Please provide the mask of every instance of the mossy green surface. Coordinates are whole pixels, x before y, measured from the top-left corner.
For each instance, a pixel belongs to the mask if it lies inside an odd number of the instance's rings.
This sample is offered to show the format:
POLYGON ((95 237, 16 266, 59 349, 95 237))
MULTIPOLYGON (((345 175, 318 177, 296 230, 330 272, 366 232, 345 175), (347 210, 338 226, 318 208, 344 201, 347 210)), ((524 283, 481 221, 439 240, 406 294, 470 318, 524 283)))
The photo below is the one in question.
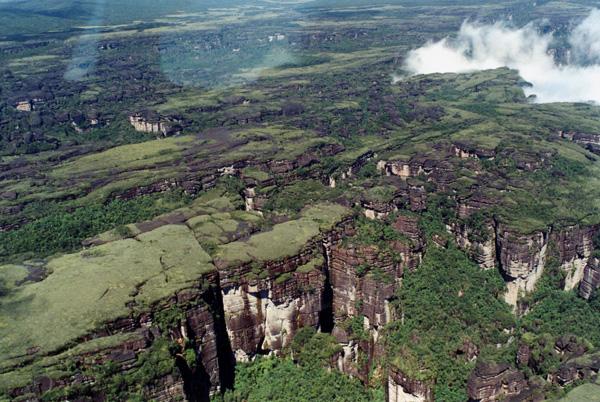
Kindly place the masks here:
POLYGON ((101 327, 103 323, 128 315, 132 309, 127 305, 133 303, 133 308, 142 310, 184 288, 197 286, 203 275, 214 269, 209 255, 199 246, 190 229, 183 225, 167 225, 150 232, 141 234, 135 239, 121 240, 50 260, 46 267, 50 275, 43 281, 26 285, 16 290, 2 300, 0 307, 0 335, 3 341, 0 347, 0 354, 6 359, 21 356, 31 347, 38 347, 41 354, 52 352, 101 327))
POLYGON ((579 386, 570 391, 564 398, 560 399, 560 402, 600 402, 600 384, 596 383, 587 383, 579 386))
MULTIPOLYGON (((134 333, 124 333, 95 339, 79 344, 68 350, 57 355, 46 356, 22 368, 18 368, 0 374, 0 390, 8 390, 28 385, 31 381, 33 377, 43 375, 55 379, 71 374, 67 368, 72 359, 82 354, 94 353, 120 345, 127 341, 134 339, 141 335, 134 333)), ((3 370, 11 366, 1 363, 0 370, 3 370)))
POLYGON ((307 273, 312 272, 315 268, 323 265, 324 264, 324 260, 323 256, 317 256, 317 257, 311 260, 307 263, 299 267, 298 267, 296 271, 300 273, 307 273))
POLYGON ((219 247, 216 258, 228 265, 252 261, 260 261, 275 260, 296 254, 308 241, 316 236, 322 231, 330 228, 351 211, 346 208, 336 204, 317 204, 302 211, 300 218, 275 225, 272 230, 254 235, 247 240, 230 243, 219 247))

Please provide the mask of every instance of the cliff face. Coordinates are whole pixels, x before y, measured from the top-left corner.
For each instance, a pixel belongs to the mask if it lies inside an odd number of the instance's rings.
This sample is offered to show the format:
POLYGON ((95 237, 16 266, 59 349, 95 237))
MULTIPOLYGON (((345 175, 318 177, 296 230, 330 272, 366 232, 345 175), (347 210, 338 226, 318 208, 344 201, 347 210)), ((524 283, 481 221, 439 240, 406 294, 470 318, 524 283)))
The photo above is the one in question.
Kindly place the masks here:
POLYGON ((360 246, 336 244, 331 248, 330 277, 333 294, 332 300, 334 325, 333 334, 344 349, 338 360, 338 368, 344 372, 366 381, 371 363, 375 357, 376 345, 379 338, 379 332, 384 325, 391 321, 392 317, 389 301, 392 297, 402 275, 402 268, 390 255, 383 252, 375 246, 360 246))
POLYGON ((160 301, 149 311, 145 311, 107 323, 98 331, 79 340, 84 352, 74 353, 69 351, 49 359, 57 370, 63 367, 72 367, 70 372, 57 376, 38 376, 28 385, 13 388, 9 393, 10 398, 23 398, 34 401, 54 395, 67 395, 80 398, 90 397, 96 400, 110 400, 118 396, 107 393, 107 382, 119 377, 122 382, 118 389, 119 395, 123 396, 130 392, 139 392, 140 386, 145 399, 160 401, 187 400, 194 401, 207 399, 210 394, 219 390, 223 382, 228 383, 227 375, 224 371, 227 361, 223 354, 229 349, 223 335, 223 325, 216 314, 220 309, 217 274, 213 272, 203 277, 197 286, 181 291, 166 299, 160 301), (170 349, 176 351, 174 357, 170 349))
POLYGON ((402 275, 402 269, 399 264, 394 262, 390 255, 381 255, 379 249, 375 246, 349 246, 335 245, 331 250, 330 277, 333 293, 333 303, 334 319, 341 319, 345 317, 363 315, 367 318, 370 327, 378 327, 389 322, 389 312, 386 312, 385 303, 393 294, 398 280, 402 275), (379 270, 376 274, 372 274, 374 270, 379 270))
POLYGON ((432 388, 424 382, 408 378, 408 377, 399 370, 395 368, 391 368, 388 377, 386 388, 387 402, 430 402, 434 401, 433 392, 432 388))
POLYGON ((600 258, 594 257, 590 258, 584 270, 583 278, 580 285, 579 289, 579 293, 584 299, 589 299, 595 290, 596 291, 600 286, 600 258))
MULTIPOLYGON (((381 329, 395 318, 389 306, 405 271, 418 269, 425 246, 417 215, 398 215, 392 226, 400 235, 400 240, 390 241, 385 248, 351 241, 356 233, 351 219, 340 222, 336 227, 311 239, 294 255, 271 261, 242 263, 235 265, 215 263, 217 270, 202 276, 197 285, 177 292, 146 310, 108 323, 96 332, 85 337, 81 342, 128 333, 132 337, 95 352, 76 356, 77 371, 64 378, 39 377, 30 385, 13 388, 11 397, 30 396, 34 400, 46 392, 98 381, 90 372, 91 367, 108 363, 116 365, 115 373, 126 375, 139 369, 144 363, 146 354, 166 340, 177 346, 175 352, 165 357, 179 368, 150 378, 144 389, 144 397, 161 401, 178 399, 201 400, 230 382, 235 361, 247 361, 258 354, 281 352, 292 340, 298 329, 305 326, 332 331, 342 348, 334 363, 342 371, 366 382, 374 362, 385 354, 381 341, 381 329)), ((539 231, 529 235, 518 234, 491 220, 483 229, 490 234, 485 240, 474 238, 468 225, 449 226, 461 247, 469 251, 482 267, 491 268, 497 262, 507 282, 507 301, 516 304, 519 293, 532 291, 543 270, 549 241, 556 242, 561 266, 573 279, 570 283, 576 284, 580 274, 582 278, 580 292, 587 298, 600 282, 599 258, 591 258, 596 228, 570 228, 554 233, 539 231)), ((530 389, 521 372, 503 365, 481 365, 470 375, 468 393, 473 400, 490 401, 524 394, 530 389)), ((432 385, 408 377, 393 366, 387 373, 387 393, 389 401, 433 401, 432 385)), ((571 365, 563 369, 556 381, 562 384, 589 374, 589 369, 571 365)), ((519 350, 519 361, 528 361, 527 349, 519 350)), ((90 395, 101 400, 107 396, 91 390, 90 395)))
POLYGON ((315 249, 309 248, 300 254, 277 262, 268 262, 259 269, 261 278, 252 272, 253 268, 252 264, 246 264, 231 270, 225 269, 221 271, 222 278, 222 293, 226 325, 232 348, 237 361, 246 361, 258 353, 279 351, 290 343, 298 328, 305 326, 318 327, 320 314, 323 309, 323 294, 325 283, 324 261, 322 257, 314 253, 315 249))
POLYGON ((584 270, 593 251, 593 238, 597 232, 597 228, 592 226, 585 227, 573 226, 554 234, 553 238, 558 248, 561 269, 566 273, 564 290, 572 290, 581 282, 584 276, 584 270))
POLYGON ((473 229, 465 224, 457 223, 449 227, 449 231, 454 234, 457 244, 461 249, 465 250, 470 257, 480 266, 484 269, 491 269, 495 267, 496 263, 496 240, 493 222, 487 222, 483 230, 484 234, 475 234, 473 229))
POLYGON ((496 229, 496 244, 497 256, 501 272, 505 278, 507 285, 507 291, 505 295, 506 302, 516 307, 520 294, 533 291, 537 282, 541 276, 545 265, 549 236, 548 232, 538 231, 528 235, 523 235, 512 232, 499 223, 496 229))
POLYGON ((370 368, 375 360, 384 356, 385 352, 380 341, 382 327, 394 320, 390 303, 400 285, 404 271, 416 269, 421 260, 424 242, 415 217, 400 215, 393 224, 394 229, 403 235, 405 240, 392 242, 389 249, 382 249, 378 246, 347 243, 339 240, 331 243, 327 248, 329 273, 332 290, 332 303, 334 327, 333 334, 344 349, 338 359, 338 368, 342 371, 367 381, 370 368))
MULTIPOLYGON (((494 364, 480 363, 472 373, 468 380, 468 395, 471 400, 485 402, 490 402, 521 396, 528 392, 528 385, 522 373, 515 369, 511 368, 505 364, 494 364)), ((520 400, 527 400, 527 398, 521 398, 520 400)))

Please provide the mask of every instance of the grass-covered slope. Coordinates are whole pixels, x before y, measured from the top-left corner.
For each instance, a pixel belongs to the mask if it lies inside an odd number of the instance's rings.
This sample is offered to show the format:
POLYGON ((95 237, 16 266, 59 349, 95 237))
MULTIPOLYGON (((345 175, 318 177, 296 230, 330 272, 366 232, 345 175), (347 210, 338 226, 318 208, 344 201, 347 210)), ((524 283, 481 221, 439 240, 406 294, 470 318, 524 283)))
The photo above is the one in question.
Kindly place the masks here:
MULTIPOLYGON (((209 255, 202 250, 190 230, 182 225, 165 226, 131 239, 121 240, 50 260, 44 267, 49 276, 42 281, 15 288, 0 304, 2 323, 0 327, 3 341, 0 352, 4 359, 23 356, 29 348, 39 348, 39 353, 46 354, 73 343, 79 338, 100 328, 103 324, 127 315, 131 308, 141 310, 148 309, 156 302, 183 288, 197 286, 203 275, 214 269, 209 255)), ((2 271, 23 270, 27 267, 3 266, 2 271)))
POLYGON ((350 210, 340 205, 324 203, 308 207, 302 212, 300 218, 275 225, 271 230, 256 234, 246 240, 230 243, 219 247, 215 259, 225 265, 230 265, 253 261, 257 262, 280 259, 287 256, 292 256, 298 253, 306 244, 310 240, 314 238, 323 231, 329 229, 336 223, 340 221, 344 216, 349 214, 350 210))

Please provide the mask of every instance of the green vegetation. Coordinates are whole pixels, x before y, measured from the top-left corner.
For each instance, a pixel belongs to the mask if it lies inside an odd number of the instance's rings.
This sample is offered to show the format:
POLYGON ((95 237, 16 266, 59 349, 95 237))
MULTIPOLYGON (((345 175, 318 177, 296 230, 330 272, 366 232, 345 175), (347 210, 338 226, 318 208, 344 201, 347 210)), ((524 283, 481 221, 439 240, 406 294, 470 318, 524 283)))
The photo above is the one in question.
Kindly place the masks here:
POLYGON ((49 260, 45 267, 49 275, 45 280, 25 285, 16 289, 3 299, 0 309, 1 324, 0 331, 3 341, 0 352, 5 358, 21 356, 32 345, 39 347, 41 354, 51 352, 70 344, 79 337, 92 332, 107 322, 128 315, 131 311, 128 305, 134 302, 135 310, 147 309, 155 302, 172 295, 175 291, 196 285, 202 276, 213 269, 210 256, 200 248, 188 227, 168 225, 138 236, 137 240, 130 239, 113 242, 74 254, 67 255, 49 260))
POLYGON ((561 363, 561 358, 554 350, 555 343, 560 337, 569 336, 576 336, 580 344, 586 345, 588 350, 593 350, 600 347, 600 299, 595 295, 589 302, 581 298, 572 291, 567 292, 563 290, 565 274, 560 267, 558 251, 555 243, 551 242, 548 247, 548 255, 543 275, 536 285, 536 290, 525 300, 530 306, 530 311, 519 320, 520 329, 523 333, 522 338, 532 349, 532 353, 538 355, 536 360, 540 362, 537 368, 537 374, 544 375, 555 372, 561 363))
POLYGON ((565 335, 573 334, 588 340, 595 347, 600 347, 600 301, 597 297, 588 302, 580 298, 573 292, 565 292, 561 290, 552 290, 541 296, 528 314, 523 319, 522 325, 525 330, 539 334, 548 334, 555 338, 565 335))
POLYGON ((314 258, 307 263, 299 267, 298 266, 297 272, 303 273, 307 273, 311 272, 317 267, 319 267, 323 265, 325 261, 323 257, 321 256, 316 256, 318 257, 314 258))
POLYGON ((43 257, 59 252, 67 252, 80 248, 83 240, 107 230, 125 224, 145 220, 189 202, 188 198, 179 192, 166 195, 152 196, 146 196, 127 201, 123 200, 115 200, 105 205, 99 204, 93 204, 79 208, 71 212, 53 211, 42 218, 27 224, 18 229, 7 232, 0 232, 0 258, 5 260, 11 257, 20 255, 21 259, 28 256, 43 257))
POLYGON ((304 328, 299 330, 292 343, 290 350, 293 360, 289 358, 260 358, 250 363, 239 364, 236 368, 236 379, 233 391, 227 391, 224 396, 215 398, 215 401, 227 402, 232 401, 289 401, 306 402, 319 400, 336 401, 383 401, 382 391, 366 389, 357 379, 351 379, 336 371, 327 369, 331 357, 340 349, 331 335, 316 332, 311 328, 304 328))
POLYGON ((398 240, 402 238, 400 233, 390 226, 389 222, 378 220, 372 220, 361 216, 357 219, 356 234, 352 239, 352 240, 364 245, 378 245, 382 248, 386 248, 389 241, 398 240))
POLYGON ((306 208, 299 219, 277 224, 269 231, 253 235, 250 239, 226 244, 220 247, 215 258, 230 265, 252 261, 276 260, 286 256, 295 255, 311 239, 317 236, 323 230, 330 228, 351 211, 339 205, 322 203, 306 208))
MULTIPOLYGON (((70 379, 80 369, 96 382, 49 391, 42 399, 79 399, 93 386, 103 389, 108 400, 144 400, 144 387, 164 375, 178 376, 173 359, 199 370, 194 339, 178 345, 164 338, 185 314, 182 306, 162 307, 163 300, 191 287, 205 287, 204 275, 215 270, 249 263, 248 279, 282 284, 318 269, 326 262, 320 252, 320 234, 352 215, 357 233, 342 240, 398 264, 402 260, 393 246, 417 245, 392 227, 397 213, 382 221, 363 218, 360 202, 395 203, 402 213, 416 217, 427 242, 422 265, 398 278, 368 263, 355 266, 357 275, 377 284, 399 284, 392 300, 397 320, 378 334, 387 347, 385 362, 376 361, 367 382, 376 384, 389 364, 433 386, 437 400, 466 401, 465 380, 477 361, 467 357, 469 346, 478 348, 478 360, 515 363, 516 348, 523 342, 530 346, 536 366, 518 368, 550 390, 546 397, 562 396, 564 391, 546 380, 565 360, 553 350, 557 339, 566 334, 595 353, 600 344, 600 301, 597 294, 588 301, 563 290, 565 275, 558 263, 555 244, 549 247, 546 268, 535 292, 522 301, 529 313, 517 318, 499 298, 505 285, 495 270, 481 271, 456 248, 446 225, 465 224, 470 242, 488 241, 488 224, 493 218, 509 230, 526 234, 552 227, 554 233, 569 225, 600 225, 600 155, 593 145, 578 143, 562 133, 600 134, 600 107, 590 103, 537 104, 526 98, 519 72, 505 68, 461 74, 406 75, 401 66, 409 50, 429 40, 453 35, 465 19, 497 20, 509 15, 517 27, 538 19, 542 30, 557 36, 556 58, 566 55, 566 31, 595 4, 590 0, 490 2, 473 0, 307 1, 177 0, 153 2, 142 0, 85 2, 68 0, 0 1, 0 264, 0 390, 24 386, 39 376, 70 379), (151 349, 139 356, 133 369, 121 373, 114 364, 89 364, 95 353, 129 340, 130 334, 117 334, 82 342, 82 336, 104 333, 107 322, 148 311, 162 334, 151 349), (311 260, 294 271, 273 276, 264 269, 265 263, 305 251, 311 260), (411 162, 410 177, 387 176, 378 162, 411 162), (244 212, 243 193, 256 185, 258 212, 244 212), (155 127, 137 132, 128 117, 137 113, 155 127), (466 207, 487 206, 461 220, 466 207), (88 354, 85 361, 82 368, 73 356, 88 354), (322 184, 335 177, 337 188, 322 184)), ((340 345, 329 335, 302 328, 280 359, 265 358, 237 366, 236 386, 222 397, 225 401, 298 400, 382 400, 381 390, 372 390, 330 368, 340 345)), ((336 321, 356 342, 371 339, 361 314, 336 321)), ((598 384, 576 385, 566 400, 589 400, 598 384)), ((600 234, 592 252, 600 256, 600 234)), ((367 355, 359 349, 358 366, 367 355)), ((355 301, 360 312, 365 301, 355 301)))
POLYGON ((448 250, 435 247, 429 249, 422 264, 417 271, 406 274, 397 301, 398 315, 403 317, 405 323, 394 322, 386 330, 390 361, 410 377, 435 384, 435 397, 445 401, 466 401, 466 379, 475 365, 460 352, 466 341, 475 344, 482 352, 482 359, 502 360, 504 355, 506 360, 512 359, 512 348, 508 345, 496 350, 496 344, 506 345, 509 335, 502 331, 515 325, 509 306, 498 299, 504 287, 501 277, 495 271, 483 271, 452 245, 448 250))
POLYGON ((144 388, 167 375, 172 374, 178 374, 171 349, 172 345, 169 341, 163 338, 158 338, 148 350, 143 352, 138 358, 136 363, 137 365, 136 369, 128 373, 118 373, 116 364, 107 363, 93 369, 93 375, 97 382, 95 385, 98 389, 106 390, 107 395, 107 399, 135 401, 144 401, 144 388))
POLYGON ((140 353, 136 360, 132 370, 128 372, 120 372, 119 367, 116 363, 109 361, 101 365, 95 365, 88 369, 84 370, 84 375, 94 378, 94 384, 78 384, 50 390, 42 395, 42 401, 56 401, 76 397, 91 389, 103 391, 109 400, 123 400, 141 402, 145 400, 146 387, 157 384, 160 379, 167 375, 179 375, 172 352, 173 346, 169 341, 163 338, 159 338, 153 342, 151 347, 140 353))
POLYGON ((562 402, 600 402, 600 384, 584 384, 575 388, 567 394, 568 395, 560 400, 562 402))
POLYGON ((250 363, 240 364, 236 369, 236 382, 233 391, 228 391, 222 398, 215 398, 215 401, 239 401, 244 400, 249 402, 270 401, 289 401, 306 402, 318 400, 323 400, 343 402, 348 401, 373 401, 372 397, 356 379, 351 379, 336 371, 329 371, 324 368, 298 366, 289 359, 267 358, 262 358, 250 363))
POLYGON ((320 181, 314 180, 306 180, 304 181, 299 181, 291 185, 276 190, 270 197, 266 209, 272 211, 281 211, 293 213, 297 213, 306 206, 322 201, 332 200, 341 195, 341 189, 332 189, 324 185, 320 181))

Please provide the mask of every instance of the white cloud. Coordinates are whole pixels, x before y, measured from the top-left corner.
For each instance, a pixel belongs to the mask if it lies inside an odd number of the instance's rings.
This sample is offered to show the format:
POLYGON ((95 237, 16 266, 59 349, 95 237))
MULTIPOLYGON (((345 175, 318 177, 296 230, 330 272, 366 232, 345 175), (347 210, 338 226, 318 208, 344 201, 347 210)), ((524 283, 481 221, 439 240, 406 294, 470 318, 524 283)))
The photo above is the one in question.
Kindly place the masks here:
POLYGON ((457 73, 496 68, 505 66, 518 70, 524 79, 534 85, 526 90, 527 95, 536 94, 538 102, 557 102, 594 101, 600 103, 600 11, 594 10, 585 20, 574 29, 569 39, 572 49, 571 63, 566 65, 558 65, 549 51, 553 36, 539 34, 531 24, 521 28, 512 28, 502 23, 487 25, 465 22, 454 39, 446 38, 437 42, 431 42, 409 53, 404 68, 412 74, 422 74, 452 72, 457 73))

